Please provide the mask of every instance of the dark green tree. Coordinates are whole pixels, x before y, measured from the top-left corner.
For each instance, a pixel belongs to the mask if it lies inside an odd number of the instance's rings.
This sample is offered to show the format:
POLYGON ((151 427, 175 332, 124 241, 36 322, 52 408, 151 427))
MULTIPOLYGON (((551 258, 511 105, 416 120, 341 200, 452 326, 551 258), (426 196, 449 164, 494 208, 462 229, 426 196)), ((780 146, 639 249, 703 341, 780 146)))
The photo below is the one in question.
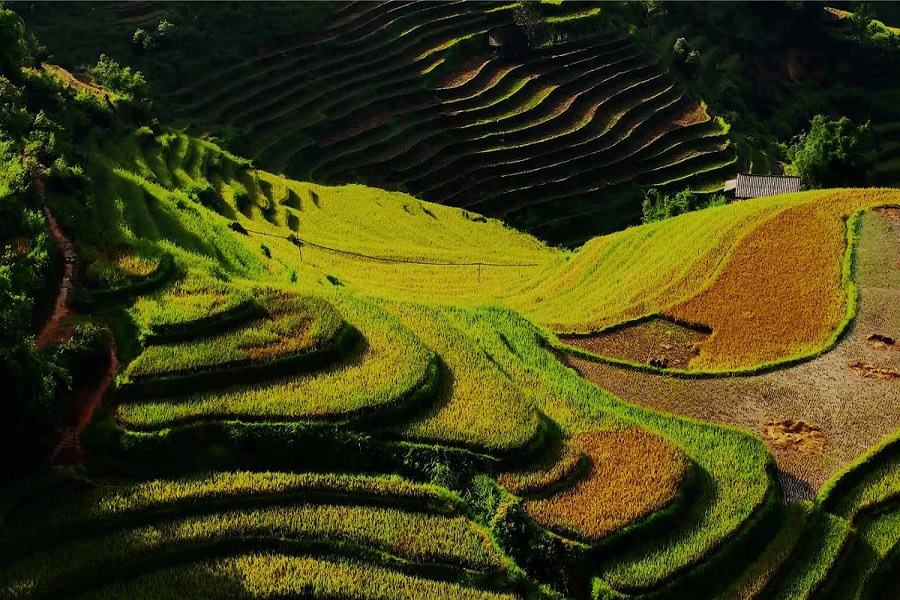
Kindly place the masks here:
POLYGON ((806 186, 813 188, 864 185, 867 181, 867 175, 876 158, 874 140, 870 124, 854 125, 846 116, 836 120, 829 120, 823 115, 817 115, 811 120, 809 132, 800 135, 795 142, 788 150, 788 155, 793 163, 791 171, 802 177, 806 186))
POLYGON ((18 79, 20 69, 27 55, 27 46, 25 38, 25 27, 21 18, 11 10, 6 8, 0 8, 0 74, 12 79, 18 79))

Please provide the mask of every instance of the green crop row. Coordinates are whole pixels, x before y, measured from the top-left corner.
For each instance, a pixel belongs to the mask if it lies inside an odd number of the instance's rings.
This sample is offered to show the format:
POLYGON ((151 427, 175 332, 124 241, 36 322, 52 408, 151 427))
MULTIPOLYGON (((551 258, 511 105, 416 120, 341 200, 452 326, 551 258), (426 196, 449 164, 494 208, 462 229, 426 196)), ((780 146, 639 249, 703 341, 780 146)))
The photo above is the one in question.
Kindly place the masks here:
POLYGON ((169 547, 214 547, 218 542, 234 538, 312 539, 354 543, 377 548, 408 560, 456 564, 480 570, 495 570, 501 567, 500 555, 487 533, 464 517, 412 513, 389 508, 335 505, 300 505, 234 511, 167 521, 61 544, 18 560, 8 561, 0 569, 5 597, 22 597, 55 587, 79 574, 100 572, 118 564, 142 559, 163 552, 169 547), (421 531, 428 531, 430 535, 422 536, 421 531))
POLYGON ((126 597, 136 600, 151 600, 178 595, 185 589, 192 589, 198 599, 219 600, 284 597, 343 598, 350 600, 376 598, 383 600, 397 600, 442 598, 449 600, 511 600, 516 596, 480 590, 453 583, 428 579, 354 561, 342 561, 268 553, 254 553, 157 571, 129 581, 118 582, 85 595, 81 600, 104 600, 126 597))
POLYGON ((114 486, 86 484, 75 489, 61 490, 49 497, 37 498, 17 510, 4 524, 1 540, 7 554, 15 552, 24 541, 32 539, 50 539, 68 531, 89 532, 105 523, 120 523, 143 515, 168 513, 181 507, 188 509, 210 503, 214 506, 229 506, 230 499, 239 505, 246 500, 261 502, 267 497, 298 498, 324 496, 365 499, 391 504, 415 504, 432 510, 453 512, 460 501, 455 495, 440 487, 419 483, 393 475, 381 476, 344 474, 235 471, 177 479, 156 479, 114 486))
POLYGON ((211 336, 165 344, 151 344, 130 363, 125 373, 129 379, 134 380, 214 369, 224 369, 247 363, 262 362, 322 347, 332 340, 342 325, 342 320, 332 307, 320 299, 296 296, 285 293, 265 293, 257 294, 266 312, 266 317, 249 323, 245 327, 211 336))
POLYGON ((327 419, 347 417, 353 414, 388 407, 425 384, 434 355, 412 334, 371 303, 345 301, 341 312, 350 324, 361 327, 366 340, 347 361, 333 364, 323 371, 297 373, 250 385, 242 385, 222 390, 122 404, 118 411, 119 419, 129 427, 140 429, 158 428, 200 419, 234 418, 260 420, 327 419))

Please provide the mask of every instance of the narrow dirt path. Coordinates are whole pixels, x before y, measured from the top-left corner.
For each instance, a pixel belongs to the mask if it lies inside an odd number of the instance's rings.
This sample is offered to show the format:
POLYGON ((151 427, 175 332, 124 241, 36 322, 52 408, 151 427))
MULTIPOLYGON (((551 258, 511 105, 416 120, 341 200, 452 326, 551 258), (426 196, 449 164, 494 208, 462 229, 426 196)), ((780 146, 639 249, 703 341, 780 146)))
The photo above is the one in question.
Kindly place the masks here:
MULTIPOLYGON (((60 438, 51 455, 50 462, 58 464, 73 464, 83 460, 83 451, 80 444, 80 434, 90 422, 106 391, 113 381, 118 371, 119 365, 116 345, 112 334, 107 328, 108 340, 108 354, 105 370, 97 379, 89 381, 65 394, 66 414, 59 428, 60 438)), ((73 313, 69 305, 69 300, 74 286, 77 258, 74 244, 64 233, 46 203, 44 182, 39 178, 35 180, 36 190, 48 222, 50 232, 64 258, 64 269, 52 313, 42 327, 36 339, 37 348, 42 348, 58 340, 63 333, 61 326, 62 321, 73 313)))
POLYGON ((886 210, 868 213, 864 216, 855 270, 860 296, 859 312, 840 343, 826 354, 801 364, 759 375, 693 379, 647 373, 570 356, 560 358, 586 378, 626 401, 704 420, 735 425, 761 436, 777 459, 786 500, 811 499, 824 481, 833 473, 900 426, 900 380, 862 376, 853 367, 861 363, 886 372, 900 369, 900 353, 885 344, 872 344, 873 334, 900 340, 900 260, 896 257, 900 241, 900 212, 886 210))
POLYGON ((68 397, 68 415, 65 423, 59 430, 60 438, 51 455, 50 463, 59 464, 75 464, 82 461, 84 454, 80 442, 80 435, 90 422, 96 410, 100 405, 104 395, 118 373, 119 365, 116 345, 111 332, 107 329, 108 339, 108 353, 105 370, 98 379, 72 390, 68 397))
POLYGON ((69 306, 69 298, 73 289, 74 283, 76 262, 77 258, 74 245, 65 235, 46 204, 44 182, 40 179, 35 179, 35 186, 46 217, 51 235, 62 253, 64 260, 64 269, 52 313, 39 331, 36 341, 37 348, 44 348, 50 343, 57 340, 60 330, 60 325, 64 318, 71 314, 69 306))

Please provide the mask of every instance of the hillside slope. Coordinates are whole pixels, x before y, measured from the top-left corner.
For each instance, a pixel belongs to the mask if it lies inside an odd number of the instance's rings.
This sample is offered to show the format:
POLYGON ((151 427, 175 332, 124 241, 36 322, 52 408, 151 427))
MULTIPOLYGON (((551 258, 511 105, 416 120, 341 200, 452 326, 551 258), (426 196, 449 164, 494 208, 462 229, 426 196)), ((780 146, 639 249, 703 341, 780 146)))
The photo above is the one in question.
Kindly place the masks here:
MULTIPOLYGON (((266 170, 323 184, 358 183, 407 191, 420 198, 496 216, 552 242, 570 244, 635 223, 640 215, 640 189, 718 191, 736 169, 736 156, 723 121, 711 117, 697 100, 647 53, 627 39, 600 34, 602 11, 573 5, 536 5, 527 10, 517 3, 447 2, 385 2, 336 4, 322 26, 304 35, 263 37, 250 55, 181 82, 163 95, 180 122, 196 135, 216 135, 266 170), (526 35, 513 24, 523 18, 535 20, 535 27, 554 31, 546 39, 520 40, 526 35)), ((96 19, 119 33, 118 49, 134 24, 131 13, 145 13, 150 20, 185 18, 183 9, 163 6, 123 11, 113 5, 92 7, 96 19)), ((161 60, 167 50, 162 42, 142 55, 112 51, 122 63, 161 60)), ((50 41, 63 21, 48 14, 29 17, 50 41)), ((87 44, 63 28, 57 32, 66 55, 87 44)), ((178 48, 194 41, 180 38, 169 43, 178 48)), ((317 9, 310 9, 312 20, 323 20, 317 9)))
MULTIPOLYGON (((577 252, 563 252, 480 215, 358 185, 332 188, 280 178, 193 137, 143 129, 124 135, 101 132, 86 141, 91 200, 85 205, 52 188, 47 201, 75 242, 85 271, 76 305, 115 328, 123 366, 114 393, 83 438, 91 479, 70 481, 48 506, 32 498, 8 514, 1 543, 0 587, 8 597, 162 595, 212 579, 236 597, 260 597, 269 592, 367 597, 353 582, 364 576, 388 598, 565 595, 631 596, 710 597, 739 580, 749 558, 764 552, 766 533, 782 519, 771 456, 759 438, 738 430, 662 414, 615 398, 578 376, 547 350, 547 333, 518 314, 554 327, 589 328, 689 306, 692 298, 716 292, 734 270, 759 269, 747 260, 772 261, 743 249, 773 224, 820 226, 845 240, 842 215, 898 201, 895 190, 838 190, 720 207, 596 239, 577 252), (646 300, 616 288, 624 283, 645 285, 646 300), (660 265, 660 280, 636 278, 660 265), (806 221, 778 218, 800 210, 806 221), (557 300, 549 290, 572 290, 557 300)), ((809 269, 808 277, 835 295, 813 299, 822 306, 843 305, 847 283, 838 273, 847 248, 836 242, 825 270, 809 269)), ((781 359, 809 349, 789 338, 742 363, 781 359)), ((733 368, 727 344, 700 356, 720 368, 733 368)), ((825 319, 814 326, 814 345, 834 334, 835 324, 825 319)), ((712 330, 729 340, 748 333, 715 321, 712 330)), ((759 312, 772 298, 746 292, 746 301, 759 312)))

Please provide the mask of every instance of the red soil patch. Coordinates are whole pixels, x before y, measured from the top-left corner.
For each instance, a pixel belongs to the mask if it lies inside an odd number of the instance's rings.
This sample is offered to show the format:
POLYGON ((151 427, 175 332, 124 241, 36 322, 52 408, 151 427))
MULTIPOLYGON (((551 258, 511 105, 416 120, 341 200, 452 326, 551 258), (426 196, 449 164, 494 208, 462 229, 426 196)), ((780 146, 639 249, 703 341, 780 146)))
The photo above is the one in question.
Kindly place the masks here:
POLYGON ((892 368, 877 367, 871 364, 860 362, 854 362, 849 364, 849 369, 861 377, 874 379, 882 381, 886 381, 900 379, 900 370, 892 368))
POLYGON ((38 348, 43 348, 53 341, 57 340, 60 332, 60 324, 71 312, 68 306, 68 300, 73 288, 73 283, 75 275, 76 255, 74 246, 62 231, 59 225, 47 207, 45 201, 45 190, 43 181, 36 179, 35 184, 38 195, 44 205, 44 209, 51 235, 62 253, 64 258, 64 269, 53 311, 41 329, 37 337, 36 344, 38 348))
POLYGON ((663 368, 687 368, 691 360, 697 355, 699 346, 709 337, 708 333, 657 317, 622 328, 587 336, 559 336, 566 343, 598 355, 646 364, 663 368))
POLYGON ((104 370, 99 376, 99 380, 92 380, 72 390, 67 399, 68 413, 66 420, 60 428, 60 440, 51 455, 51 462, 58 464, 77 464, 83 459, 83 450, 80 444, 80 435, 84 429, 90 422, 104 395, 118 372, 119 364, 115 343, 110 333, 108 345, 108 356, 104 370))
POLYGON ((819 453, 824 449, 825 435, 820 426, 808 423, 802 420, 783 419, 765 421, 762 425, 763 436, 774 446, 782 449, 795 450, 802 452, 819 453))

